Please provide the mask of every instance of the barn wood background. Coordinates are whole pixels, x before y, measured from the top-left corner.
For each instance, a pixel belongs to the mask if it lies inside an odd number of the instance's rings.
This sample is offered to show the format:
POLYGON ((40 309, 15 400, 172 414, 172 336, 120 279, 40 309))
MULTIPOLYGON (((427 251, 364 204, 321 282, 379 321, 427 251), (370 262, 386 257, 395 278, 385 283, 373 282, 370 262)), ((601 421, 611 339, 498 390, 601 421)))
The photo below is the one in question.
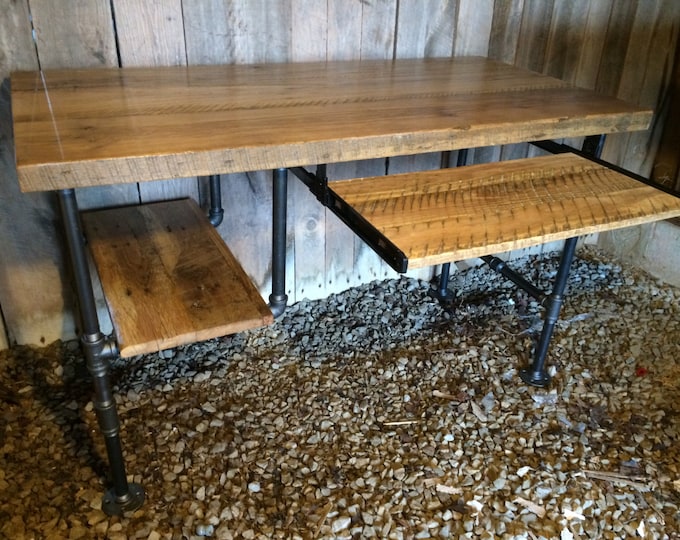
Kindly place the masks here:
MULTIPOLYGON (((73 336, 72 295, 59 246, 61 241, 53 197, 49 194, 19 194, 14 166, 8 76, 14 70, 112 66, 139 66, 420 57, 462 55, 483 55, 538 71, 661 111, 649 132, 609 136, 603 157, 648 176, 653 170, 673 68, 680 17, 680 2, 669 0, 162 0, 0 0, 0 307, 7 335, 0 331, 0 349, 12 343, 44 343, 73 336)), ((297 180, 290 179, 287 284, 291 302, 304 297, 316 298, 393 273, 308 193, 297 180)), ((269 294, 271 180, 269 170, 223 176, 225 219, 219 230, 265 296, 269 294)), ((83 208, 158 200, 189 195, 205 204, 207 187, 195 178, 80 190, 76 195, 83 208)), ((441 155, 434 154, 338 164, 329 167, 329 176, 334 179, 440 167, 441 155)), ((525 156, 530 150, 525 144, 475 150, 469 158, 477 162, 525 156)), ((428 278, 431 269, 417 275, 428 278)))

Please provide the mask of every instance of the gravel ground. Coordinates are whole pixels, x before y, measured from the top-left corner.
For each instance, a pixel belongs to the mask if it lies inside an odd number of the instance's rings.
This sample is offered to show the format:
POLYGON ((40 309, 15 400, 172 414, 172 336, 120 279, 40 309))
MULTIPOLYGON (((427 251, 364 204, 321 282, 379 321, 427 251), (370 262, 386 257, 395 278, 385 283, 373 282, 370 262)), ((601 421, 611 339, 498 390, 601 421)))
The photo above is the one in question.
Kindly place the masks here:
MULTIPOLYGON (((452 287, 458 294, 450 314, 428 298, 429 284, 407 279, 373 283, 320 301, 296 303, 272 327, 112 364, 130 478, 145 485, 148 500, 140 510, 123 517, 107 517, 100 508, 106 470, 102 440, 97 431, 88 379, 76 343, 57 343, 43 349, 18 347, 0 354, 0 538, 55 538, 166 539, 233 538, 675 538, 680 526, 680 454, 677 418, 680 411, 680 291, 584 248, 571 274, 569 294, 549 356, 555 381, 547 390, 522 385, 516 371, 527 361, 541 313, 524 294, 482 266, 453 276, 452 287)), ((514 263, 532 275, 554 276, 558 259, 544 256, 514 263)))

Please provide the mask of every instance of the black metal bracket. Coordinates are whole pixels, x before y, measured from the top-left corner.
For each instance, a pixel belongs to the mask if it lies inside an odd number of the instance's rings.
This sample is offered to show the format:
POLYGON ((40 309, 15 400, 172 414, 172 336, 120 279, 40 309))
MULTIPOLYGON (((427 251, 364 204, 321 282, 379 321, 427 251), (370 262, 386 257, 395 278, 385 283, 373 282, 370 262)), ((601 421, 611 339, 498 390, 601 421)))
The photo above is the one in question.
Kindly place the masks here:
POLYGON ((582 144, 581 153, 585 156, 587 156, 599 158, 603 150, 606 138, 605 135, 589 135, 591 136, 586 136, 582 144))
MULTIPOLYGON (((384 235, 332 190, 326 177, 321 177, 308 171, 301 167, 294 167, 289 169, 292 173, 302 181, 324 206, 328 208, 337 216, 397 272, 402 273, 406 272, 408 267, 408 258, 397 246, 388 239, 384 235)), ((319 170, 325 173, 325 166, 319 170)))

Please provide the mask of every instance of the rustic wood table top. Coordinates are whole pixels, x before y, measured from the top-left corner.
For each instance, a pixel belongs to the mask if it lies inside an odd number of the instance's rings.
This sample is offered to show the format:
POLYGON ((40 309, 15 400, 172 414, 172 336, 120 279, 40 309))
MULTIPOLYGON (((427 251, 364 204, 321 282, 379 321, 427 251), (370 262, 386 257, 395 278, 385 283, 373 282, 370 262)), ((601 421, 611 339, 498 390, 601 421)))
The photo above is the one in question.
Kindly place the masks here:
POLYGON ((13 73, 11 81, 17 168, 22 191, 39 191, 326 163, 546 139, 646 129, 653 112, 590 91, 579 89, 559 80, 480 57, 410 60, 148 68, 94 69, 13 73))

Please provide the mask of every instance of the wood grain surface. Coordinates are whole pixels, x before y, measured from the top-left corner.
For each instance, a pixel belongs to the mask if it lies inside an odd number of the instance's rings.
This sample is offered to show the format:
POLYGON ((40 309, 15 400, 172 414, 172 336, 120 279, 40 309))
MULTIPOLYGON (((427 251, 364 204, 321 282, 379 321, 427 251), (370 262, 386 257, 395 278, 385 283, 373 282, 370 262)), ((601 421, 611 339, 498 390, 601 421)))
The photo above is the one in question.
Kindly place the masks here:
POLYGON ((568 85, 562 81, 479 57, 437 59, 160 68, 149 69, 77 70, 13 74, 12 87, 17 166, 22 190, 29 191, 121 183, 206 174, 244 171, 510 143, 529 140, 643 129, 650 123, 651 111, 568 85))
POLYGON ((680 198, 674 196, 572 154, 562 154, 433 171, 339 181, 331 184, 332 190, 354 208, 408 256, 410 268, 436 264, 502 252, 557 240, 669 218, 680 215, 680 198))
POLYGON ((102 283, 122 358, 152 352, 229 334, 271 323, 274 319, 269 309, 226 245, 192 199, 180 200, 82 213, 88 240, 102 283))

